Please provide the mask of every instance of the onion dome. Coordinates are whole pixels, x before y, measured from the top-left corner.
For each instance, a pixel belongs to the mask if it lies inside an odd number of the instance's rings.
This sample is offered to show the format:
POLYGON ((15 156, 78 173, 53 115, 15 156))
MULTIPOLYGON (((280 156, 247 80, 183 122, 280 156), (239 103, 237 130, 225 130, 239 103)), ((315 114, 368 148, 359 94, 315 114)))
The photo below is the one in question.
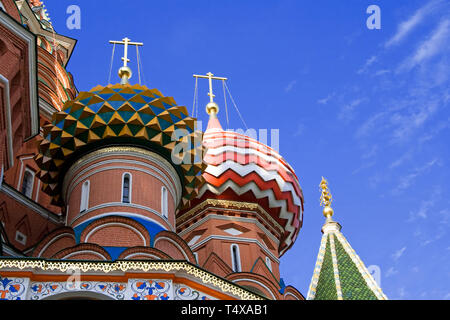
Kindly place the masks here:
POLYGON ((206 109, 210 115, 208 127, 204 135, 203 145, 208 149, 204 159, 208 166, 203 174, 205 183, 200 189, 198 199, 214 198, 258 203, 284 229, 284 233, 281 237, 279 251, 281 255, 292 246, 302 225, 303 215, 303 195, 298 180, 292 168, 275 150, 256 140, 243 134, 223 130, 216 115, 217 108, 206 109))
POLYGON ((39 147, 39 153, 35 159, 40 169, 39 176, 43 183, 43 190, 54 198, 52 204, 63 205, 61 190, 64 175, 72 163, 84 154, 109 145, 138 145, 159 153, 171 162, 177 170, 183 184, 182 201, 179 208, 185 208, 191 200, 197 195, 198 187, 202 180, 201 172, 204 167, 202 161, 198 159, 202 152, 201 133, 194 131, 197 119, 189 117, 185 107, 177 106, 173 98, 163 96, 158 90, 139 85, 117 84, 116 85, 98 86, 87 92, 81 92, 76 99, 66 102, 63 110, 54 114, 51 124, 44 126, 43 133, 44 138, 39 147))

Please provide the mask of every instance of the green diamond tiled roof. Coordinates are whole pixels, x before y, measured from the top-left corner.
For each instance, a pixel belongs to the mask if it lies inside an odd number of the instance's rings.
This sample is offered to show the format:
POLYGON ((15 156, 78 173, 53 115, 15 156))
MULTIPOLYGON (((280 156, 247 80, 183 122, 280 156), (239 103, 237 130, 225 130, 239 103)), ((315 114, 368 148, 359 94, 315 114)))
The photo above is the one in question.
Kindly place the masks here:
POLYGON ((352 260, 343 247, 343 245, 339 241, 335 241, 335 248, 337 257, 337 261, 339 272, 339 278, 341 283, 341 287, 342 295, 344 299, 355 300, 355 299, 364 300, 377 300, 377 298, 373 291, 370 289, 363 276, 358 269, 356 265, 352 260))
POLYGON ((308 295, 308 300, 376 300, 387 299, 361 260, 340 231, 340 225, 333 221, 328 221, 323 228, 324 233, 322 239, 321 244, 308 295))
POLYGON ((317 300, 337 300, 336 286, 333 267, 331 252, 329 243, 329 239, 327 237, 327 244, 325 249, 325 253, 323 257, 323 261, 322 268, 320 273, 316 290, 317 292, 315 298, 317 300))
POLYGON ((90 148, 108 143, 138 142, 142 145, 157 149, 161 153, 167 155, 179 172, 183 183, 183 190, 181 208, 186 207, 191 199, 195 198, 199 187, 203 181, 202 172, 206 166, 202 160, 203 149, 202 142, 202 133, 195 130, 196 119, 189 117, 186 107, 178 106, 172 97, 165 97, 157 90, 138 85, 118 85, 98 86, 87 92, 81 92, 76 99, 67 102, 62 111, 54 114, 51 124, 44 126, 43 131, 44 137, 39 146, 39 153, 35 159, 40 169, 39 176, 43 183, 43 190, 53 198, 52 203, 58 205, 64 205, 60 194, 63 174, 80 153, 85 152, 90 148), (186 153, 175 152, 181 150, 186 153))

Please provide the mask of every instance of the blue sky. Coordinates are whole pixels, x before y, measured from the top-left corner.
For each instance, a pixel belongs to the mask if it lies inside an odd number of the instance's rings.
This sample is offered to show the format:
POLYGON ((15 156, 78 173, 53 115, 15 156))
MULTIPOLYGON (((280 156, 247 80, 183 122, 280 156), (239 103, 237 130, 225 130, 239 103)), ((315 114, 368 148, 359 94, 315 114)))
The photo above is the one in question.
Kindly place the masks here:
MULTIPOLYGON (((448 232, 450 219, 449 180, 450 94, 450 3, 445 0, 418 0, 388 1, 339 0, 277 1, 183 1, 113 0, 107 1, 45 0, 57 32, 79 40, 68 67, 80 91, 86 91, 99 84, 105 85, 108 81, 112 47, 107 41, 128 38, 146 43, 141 52, 144 84, 161 91, 192 111, 194 87, 193 73, 212 73, 230 78, 228 85, 248 128, 280 129, 280 152, 297 172, 305 197, 304 225, 294 246, 282 257, 281 270, 285 283, 294 285, 306 296, 319 248, 323 218, 319 204, 319 184, 322 176, 327 177, 334 199, 335 218, 343 227, 342 231, 367 266, 376 265, 381 268, 381 286, 389 299, 450 299, 450 237, 448 232), (68 30, 66 9, 71 3, 81 7, 81 30, 68 30), (381 30, 368 30, 366 8, 374 3, 381 8, 381 30)), ((206 122, 207 82, 199 82, 199 118, 206 122)), ((229 102, 230 128, 240 128, 243 124, 229 102)), ((226 122, 220 83, 216 83, 217 99, 222 108, 219 116, 224 127, 226 122)), ((112 79, 115 83, 122 53, 120 48, 114 62, 112 79)), ((131 83, 137 82, 135 51, 131 51, 131 66, 136 73, 131 83)))

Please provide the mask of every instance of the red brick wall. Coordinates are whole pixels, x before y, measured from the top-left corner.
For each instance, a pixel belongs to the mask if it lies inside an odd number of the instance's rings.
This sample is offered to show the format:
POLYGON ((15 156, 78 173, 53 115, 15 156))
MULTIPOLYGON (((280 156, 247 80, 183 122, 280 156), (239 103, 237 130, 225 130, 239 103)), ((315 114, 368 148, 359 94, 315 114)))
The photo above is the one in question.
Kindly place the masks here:
POLYGON ((5 228, 8 238, 15 247, 20 250, 23 250, 32 246, 38 243, 43 235, 43 232, 47 230, 52 231, 60 226, 29 208, 3 193, 0 192, 0 206, 2 207, 5 223, 5 228), (27 236, 27 241, 24 245, 15 240, 17 230, 19 230, 27 236))
MULTIPOLYGON (((48 258, 50 258, 58 252, 63 249, 74 246, 75 242, 73 238, 65 237, 63 237, 51 243, 51 245, 47 248, 42 253, 39 257, 48 258)), ((39 252, 35 253, 39 255, 39 252)))
POLYGON ((19 12, 13 0, 2 0, 3 5, 5 8, 7 13, 16 20, 16 21, 21 22, 21 20, 19 12))
MULTIPOLYGON (((106 163, 106 161, 116 159, 110 156, 93 161, 89 160, 66 178, 65 184, 68 186, 66 192, 67 196, 68 210, 68 224, 78 225, 82 222, 101 214, 116 212, 122 212, 138 214, 151 219, 162 225, 167 230, 171 230, 175 223, 175 210, 174 199, 171 193, 168 191, 168 220, 165 219, 151 211, 152 209, 160 213, 161 211, 161 187, 165 185, 157 178, 140 170, 146 170, 156 175, 161 175, 141 164, 145 163, 157 167, 161 172, 165 172, 165 170, 150 160, 143 161, 143 159, 130 156, 120 156, 120 161, 127 159, 136 161, 138 164, 106 163), (122 181, 124 173, 131 173, 131 204, 122 204, 122 181), (83 214, 79 218, 80 210, 82 189, 83 183, 89 179, 89 203, 88 208, 94 208, 94 210, 83 214), (83 172, 81 171, 86 170, 82 175, 77 178, 78 173, 83 172), (102 208, 95 208, 106 204, 109 206, 102 208), (117 168, 125 165, 128 168, 117 168), (132 207, 135 205, 145 207, 132 207)), ((173 182, 168 174, 164 174, 165 180, 173 184, 173 182)))
MULTIPOLYGON (((37 173, 39 169, 33 158, 36 154, 37 148, 37 137, 27 141, 22 144, 15 155, 15 162, 14 166, 5 172, 5 182, 16 189, 20 192, 21 190, 25 168, 29 169, 35 173, 37 173)), ((61 212, 61 208, 56 206, 51 205, 51 197, 42 191, 42 183, 39 183, 38 177, 36 175, 33 182, 33 191, 31 199, 35 201, 48 210, 59 215, 61 212)))
POLYGON ((88 241, 90 243, 94 243, 103 246, 114 246, 125 247, 142 246, 146 246, 143 238, 135 231, 125 226, 106 226, 99 229, 89 236, 88 241))
MULTIPOLYGON (((280 277, 279 268, 279 263, 257 244, 252 242, 239 241, 239 238, 244 238, 257 240, 268 251, 274 256, 278 257, 278 244, 266 235, 267 230, 259 228, 256 223, 256 218, 243 221, 234 220, 233 216, 239 217, 241 213, 238 211, 222 210, 219 208, 211 208, 198 215, 198 221, 211 214, 228 216, 228 220, 217 219, 213 217, 190 230, 190 232, 183 235, 183 239, 188 243, 197 233, 202 235, 192 246, 211 236, 226 237, 234 237, 236 241, 232 240, 212 239, 194 250, 198 255, 199 265, 203 265, 213 252, 217 255, 232 269, 231 250, 231 244, 238 244, 240 254, 242 271, 250 272, 259 257, 265 263, 266 256, 270 259, 273 274, 278 281, 280 277), (224 231, 229 228, 234 228, 244 233, 234 236, 224 231)), ((252 215, 247 214, 247 218, 252 215)))
POLYGON ((4 101, 5 97, 4 89, 3 83, 0 82, 0 171, 2 167, 5 171, 7 168, 7 143, 6 139, 7 135, 6 136, 7 131, 6 124, 6 110, 4 101))
MULTIPOLYGON (((0 74, 8 80, 9 84, 10 109, 11 115, 13 144, 14 154, 16 155, 21 147, 24 139, 28 138, 31 134, 30 115, 30 109, 29 111, 30 102, 29 83, 28 46, 26 42, 16 35, 0 22, 0 74)), ((5 97, 6 95, 5 88, 2 83, 2 98, 0 101, 0 110, 3 120, 0 126, 0 136, 4 140, 6 133, 6 110, 5 97)))

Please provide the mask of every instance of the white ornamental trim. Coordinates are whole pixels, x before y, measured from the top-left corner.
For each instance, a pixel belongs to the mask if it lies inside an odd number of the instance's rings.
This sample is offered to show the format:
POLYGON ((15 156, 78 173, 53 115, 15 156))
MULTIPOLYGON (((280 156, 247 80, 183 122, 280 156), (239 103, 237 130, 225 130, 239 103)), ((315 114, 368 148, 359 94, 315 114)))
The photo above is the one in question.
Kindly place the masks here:
POLYGON ((146 273, 150 271, 159 272, 177 272, 182 271, 191 276, 205 285, 211 284, 214 289, 231 295, 241 300, 265 300, 260 296, 255 294, 217 276, 201 269, 188 262, 172 261, 133 261, 93 262, 85 261, 81 262, 71 261, 58 261, 36 260, 14 259, 0 259, 0 269, 9 270, 25 269, 35 271, 34 269, 40 269, 44 271, 62 272, 66 273, 69 269, 74 270, 79 270, 82 272, 99 272, 108 273, 120 271, 123 272, 142 272, 146 273))
MULTIPOLYGON (((287 211, 286 200, 277 200, 272 190, 270 189, 261 191, 255 182, 251 182, 242 187, 236 184, 234 181, 229 180, 218 188, 208 184, 205 184, 200 190, 198 197, 200 197, 208 190, 216 194, 222 194, 225 190, 229 188, 233 190, 237 195, 241 195, 251 190, 255 195, 257 199, 262 199, 267 197, 269 201, 269 205, 271 208, 275 207, 280 209, 280 217, 287 220, 285 228, 289 233, 289 236, 285 239, 285 243, 289 246, 293 241, 292 237, 296 229, 292 226, 292 222, 294 215, 294 213, 287 211)), ((301 217, 301 211, 299 216, 301 217)))

